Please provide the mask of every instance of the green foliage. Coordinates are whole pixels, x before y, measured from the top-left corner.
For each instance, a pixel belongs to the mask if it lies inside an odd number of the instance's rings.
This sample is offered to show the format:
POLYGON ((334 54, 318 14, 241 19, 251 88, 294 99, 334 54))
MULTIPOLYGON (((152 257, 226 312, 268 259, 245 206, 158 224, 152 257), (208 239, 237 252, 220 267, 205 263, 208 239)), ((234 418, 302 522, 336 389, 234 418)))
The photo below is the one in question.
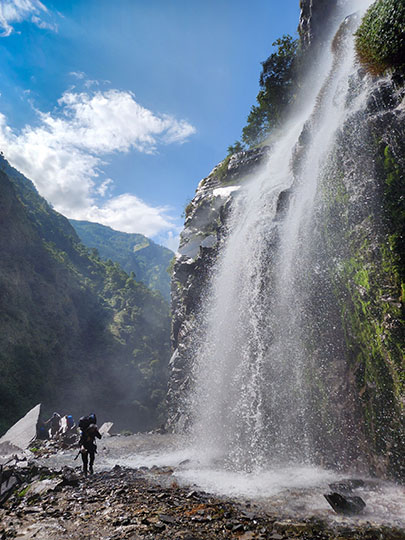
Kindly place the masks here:
POLYGON ((227 148, 228 155, 232 155, 243 151, 245 148, 243 144, 239 141, 237 141, 232 145, 228 146, 228 150, 227 148))
POLYGON ((85 221, 70 220, 81 240, 87 247, 95 249, 95 254, 99 253, 100 257, 118 262, 127 273, 134 272, 136 278, 150 288, 161 292, 166 300, 170 301, 170 280, 166 270, 173 255, 172 251, 155 243, 141 234, 131 234, 113 230, 109 227, 85 221))
POLYGON ((370 246, 365 242, 345 264, 342 271, 350 300, 344 307, 342 312, 348 345, 357 366, 357 383, 359 387, 365 414, 367 434, 379 453, 386 452, 386 444, 389 439, 395 423, 401 416, 397 408, 405 389, 405 381, 402 360, 405 353, 401 336, 401 311, 397 301, 381 301, 387 288, 395 286, 393 267, 395 263, 395 257, 381 245, 380 250, 381 264, 377 266, 373 260, 370 246), (368 283, 374 284, 371 288, 368 283))
POLYGON ((260 90, 257 96, 257 105, 253 105, 247 119, 247 125, 243 128, 242 137, 243 143, 250 147, 260 142, 267 136, 269 132, 280 124, 287 106, 292 100, 296 86, 295 71, 295 61, 299 42, 287 34, 276 40, 272 45, 278 49, 273 53, 262 63, 262 71, 260 77, 260 90))
POLYGON ((25 496, 29 490, 30 486, 29 485, 27 486, 18 492, 17 493, 17 497, 21 498, 25 496))
POLYGON ((378 75, 382 74, 387 70, 393 68, 405 68, 405 2, 396 0, 376 0, 367 11, 356 34, 356 49, 359 60, 371 74, 378 75))
POLYGON ((343 160, 337 159, 335 173, 324 186, 324 236, 329 254, 337 263, 330 270, 330 277, 341 312, 341 323, 345 338, 345 348, 351 375, 356 384, 365 428, 365 434, 372 454, 385 457, 390 474, 398 475, 402 467, 404 447, 402 418, 404 414, 405 368, 403 293, 404 289, 404 231, 405 219, 403 189, 403 173, 390 147, 374 141, 373 152, 375 167, 375 180, 381 187, 378 209, 370 206, 370 215, 363 215, 360 222, 353 212, 349 195, 338 165, 343 160))
POLYGON ((193 208, 193 202, 192 200, 188 200, 186 204, 185 203, 184 211, 182 215, 183 218, 187 218, 190 214, 193 208))
MULTIPOLYGON (((118 428, 150 429, 163 422, 165 412, 163 400, 156 404, 156 390, 165 395, 170 353, 170 320, 168 304, 158 292, 154 292, 125 272, 117 262, 100 259, 96 248, 88 249, 81 243, 67 219, 53 211, 38 194, 30 182, 6 163, 0 163, 7 174, 0 172, 0 220, 2 225, 0 271, 0 434, 38 402, 44 403, 46 414, 53 410, 73 414, 76 418, 95 409, 99 417, 114 421, 118 428), (132 404, 137 399, 142 407, 135 410, 132 404)), ((167 250, 169 256, 164 271, 173 254, 167 250)))
POLYGON ((227 174, 229 162, 230 162, 231 155, 228 155, 217 167, 215 173, 217 177, 221 182, 225 180, 227 174))

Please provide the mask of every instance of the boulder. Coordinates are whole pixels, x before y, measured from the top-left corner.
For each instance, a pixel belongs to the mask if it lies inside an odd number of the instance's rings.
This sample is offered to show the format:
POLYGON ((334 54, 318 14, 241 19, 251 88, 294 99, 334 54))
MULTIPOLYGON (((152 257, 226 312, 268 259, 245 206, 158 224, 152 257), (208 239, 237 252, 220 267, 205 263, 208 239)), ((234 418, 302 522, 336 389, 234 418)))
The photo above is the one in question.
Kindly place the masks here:
POLYGON ((12 456, 16 456, 20 457, 22 456, 22 452, 21 448, 18 447, 7 441, 0 443, 0 465, 5 464, 9 462, 12 456))
POLYGON ((36 437, 37 425, 40 413, 41 404, 38 404, 33 408, 22 418, 7 431, 0 439, 0 447, 4 452, 8 446, 3 443, 8 443, 20 449, 24 450, 28 448, 30 444, 36 437))
POLYGON ((107 437, 111 436, 110 431, 113 425, 113 422, 106 422, 100 427, 99 432, 103 437, 107 437))
POLYGON ((54 491, 60 481, 57 479, 45 479, 43 480, 38 480, 31 483, 27 491, 28 496, 31 497, 37 496, 41 496, 49 492, 54 491))
POLYGON ((68 467, 64 467, 62 471, 62 478, 61 482, 58 483, 58 487, 65 486, 70 486, 74 487, 78 485, 79 483, 79 478, 75 471, 68 467))
POLYGON ((17 476, 12 475, 10 476, 9 476, 0 483, 0 504, 7 500, 7 499, 11 494, 16 486, 19 484, 19 480, 17 476))
POLYGON ((342 494, 335 492, 328 494, 324 494, 325 498, 336 513, 346 515, 354 515, 360 513, 365 509, 366 503, 358 496, 343 496, 342 494))

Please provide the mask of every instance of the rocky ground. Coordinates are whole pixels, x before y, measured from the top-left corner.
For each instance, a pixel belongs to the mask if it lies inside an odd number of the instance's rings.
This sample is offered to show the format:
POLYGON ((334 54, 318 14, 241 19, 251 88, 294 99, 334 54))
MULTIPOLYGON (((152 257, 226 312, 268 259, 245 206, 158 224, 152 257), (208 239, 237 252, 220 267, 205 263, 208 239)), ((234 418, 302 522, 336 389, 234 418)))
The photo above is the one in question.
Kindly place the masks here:
POLYGON ((18 538, 44 540, 72 539, 77 540, 165 539, 184 540, 236 538, 240 539, 305 540, 315 539, 322 540, 404 540, 404 530, 370 525, 332 525, 315 518, 297 520, 278 515, 271 515, 252 503, 237 503, 231 500, 218 498, 206 493, 179 486, 172 476, 174 470, 169 467, 158 467, 130 469, 117 466, 85 478, 78 471, 65 466, 60 470, 55 470, 34 461, 16 466, 15 473, 19 478, 19 485, 0 507, 0 539, 18 538))

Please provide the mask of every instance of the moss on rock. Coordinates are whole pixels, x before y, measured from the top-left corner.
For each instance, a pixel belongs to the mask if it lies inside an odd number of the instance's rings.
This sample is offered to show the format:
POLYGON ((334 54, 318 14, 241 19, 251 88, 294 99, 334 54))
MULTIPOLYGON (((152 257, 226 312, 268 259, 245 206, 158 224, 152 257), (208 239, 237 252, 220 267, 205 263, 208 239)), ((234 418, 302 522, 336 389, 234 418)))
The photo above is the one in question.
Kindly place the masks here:
POLYGON ((358 218, 351 215, 356 199, 338 166, 334 171, 334 177, 328 179, 323 187, 325 226, 323 235, 327 252, 338 263, 329 271, 341 312, 341 324, 344 332, 346 354, 358 396, 370 464, 375 473, 402 477, 404 473, 401 455, 405 452, 404 438, 405 368, 403 292, 404 288, 404 206, 402 169, 394 158, 394 152, 391 147, 375 141, 374 145, 376 185, 381 186, 374 194, 382 196, 382 203, 377 209, 371 205, 368 214, 358 218))
POLYGON ((367 11, 359 28, 356 33, 356 40, 355 44, 358 57, 362 65, 373 75, 381 75, 387 70, 393 68, 398 68, 403 71, 405 67, 405 3, 397 0, 376 0, 367 11))

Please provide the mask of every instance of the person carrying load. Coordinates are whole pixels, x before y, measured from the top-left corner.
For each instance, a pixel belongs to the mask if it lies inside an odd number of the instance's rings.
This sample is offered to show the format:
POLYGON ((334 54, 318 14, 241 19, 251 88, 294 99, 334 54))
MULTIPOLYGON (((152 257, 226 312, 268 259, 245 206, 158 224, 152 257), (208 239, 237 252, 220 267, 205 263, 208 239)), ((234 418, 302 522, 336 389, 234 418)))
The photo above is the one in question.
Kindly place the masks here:
POLYGON ((81 430, 81 434, 79 442, 80 449, 83 465, 83 472, 86 477, 88 473, 93 474, 93 468, 96 452, 97 454, 97 447, 95 441, 96 438, 102 439, 96 424, 96 417, 94 413, 86 417, 81 417, 79 421, 79 427, 81 430))

